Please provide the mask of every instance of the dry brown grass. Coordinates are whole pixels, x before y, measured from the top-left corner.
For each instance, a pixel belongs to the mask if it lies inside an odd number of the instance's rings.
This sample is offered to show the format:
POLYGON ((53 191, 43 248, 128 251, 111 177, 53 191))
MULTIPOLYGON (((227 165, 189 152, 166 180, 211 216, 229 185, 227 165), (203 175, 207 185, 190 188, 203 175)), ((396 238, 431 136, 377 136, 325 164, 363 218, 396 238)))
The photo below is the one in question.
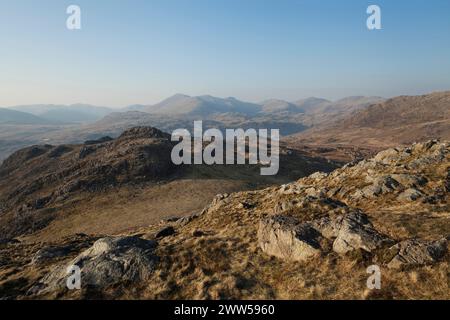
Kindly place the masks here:
MULTIPOLYGON (((372 263, 369 257, 355 253, 342 258, 335 253, 304 263, 287 262, 266 256, 257 246, 257 225, 259 217, 270 210, 273 203, 267 202, 252 202, 252 196, 248 194, 234 195, 230 203, 222 205, 183 228, 173 237, 163 239, 158 250, 162 266, 143 292, 141 298, 162 299, 184 299, 188 298, 203 299, 413 299, 449 299, 448 272, 449 257, 439 264, 403 271, 396 271, 382 268, 382 290, 372 291, 367 289, 366 284, 368 276, 365 269, 372 263), (253 203, 257 206, 250 210, 236 208, 241 201, 253 203), (204 230, 206 235, 200 238, 192 238, 192 233, 196 230, 204 230)), ((412 235, 407 233, 398 237, 397 226, 384 218, 391 215, 387 214, 377 216, 378 221, 388 225, 386 231, 397 236, 396 239, 412 235)), ((427 233, 443 221, 434 221, 422 232, 427 233)), ((427 235, 431 238, 440 232, 436 232, 427 235)), ((445 220, 449 216, 447 211, 445 220)))
POLYGON ((47 228, 21 239, 29 242, 53 242, 66 236, 78 233, 94 234, 115 234, 127 232, 156 223, 165 218, 184 216, 200 211, 220 192, 232 192, 242 188, 243 182, 230 180, 191 180, 187 179, 169 182, 165 184, 149 186, 140 188, 130 187, 117 188, 112 192, 108 192, 97 194, 83 194, 79 196, 80 201, 74 200, 57 211, 57 217, 47 228))
MULTIPOLYGON (((384 263, 386 247, 372 253, 356 250, 344 256, 324 250, 321 256, 304 263, 286 261, 266 255, 258 246, 257 231, 260 218, 273 212, 280 200, 294 199, 298 200, 307 199, 306 192, 313 186, 318 189, 340 185, 348 187, 350 192, 336 195, 334 199, 344 202, 353 209, 360 209, 367 214, 377 230, 398 241, 413 237, 437 240, 450 235, 450 225, 449 194, 444 194, 438 202, 419 201, 400 204, 396 199, 399 193, 391 192, 378 197, 352 201, 348 193, 365 186, 366 182, 358 166, 338 169, 337 174, 344 170, 346 174, 339 176, 332 174, 325 178, 310 177, 299 180, 294 186, 308 186, 299 194, 286 192, 285 187, 270 187, 263 190, 233 193, 227 197, 216 198, 204 213, 187 224, 182 226, 169 222, 147 225, 148 203, 166 205, 171 195, 175 197, 170 208, 164 207, 164 216, 171 216, 178 203, 193 204, 193 191, 187 186, 200 187, 201 192, 196 199, 200 199, 209 192, 216 193, 212 188, 213 184, 223 190, 223 182, 209 179, 183 182, 172 182, 187 184, 154 186, 133 196, 130 190, 122 189, 118 195, 109 194, 107 198, 96 197, 96 202, 85 204, 85 208, 88 221, 82 228, 104 232, 106 226, 101 226, 100 221, 112 221, 114 234, 137 235, 147 239, 153 239, 156 232, 165 226, 172 224, 176 226, 176 234, 158 240, 156 254, 160 260, 156 271, 148 281, 132 285, 123 285, 104 292, 81 292, 76 296, 58 296, 64 298, 164 299, 450 299, 449 282, 449 253, 439 262, 433 265, 408 267, 400 270, 388 269, 384 263), (382 272, 382 290, 368 290, 366 284, 368 276, 365 268, 375 263, 379 264, 382 272), (123 213, 129 198, 138 199, 132 211, 123 213), (123 226, 127 219, 134 222, 133 232, 123 226), (137 211, 142 212, 143 226, 136 225, 141 216, 133 216, 137 211), (93 217, 96 209, 99 213, 98 223, 93 217), (178 193, 184 188, 185 196, 178 193)), ((0 274, 0 289, 21 293, 47 270, 47 266, 35 272, 27 266, 29 259, 38 248, 38 244, 25 243, 7 251, 0 251, 10 261, 0 274), (11 263, 16 258, 20 264, 11 263)), ((445 188, 449 163, 446 159, 434 165, 425 165, 422 171, 413 173, 427 175, 428 185, 420 187, 427 194, 433 194, 434 190, 445 188)), ((329 213, 330 209, 318 197, 304 208, 306 220, 314 218, 322 213, 329 213)), ((402 169, 397 164, 392 166, 378 166, 375 175, 393 174, 402 169)), ((50 239, 53 232, 60 232, 60 227, 51 225, 37 236, 36 240, 50 239)), ((72 212, 64 221, 67 233, 76 232, 78 226, 76 222, 69 224, 66 219, 84 214, 72 212)), ((68 258, 51 264, 61 267, 68 258)))

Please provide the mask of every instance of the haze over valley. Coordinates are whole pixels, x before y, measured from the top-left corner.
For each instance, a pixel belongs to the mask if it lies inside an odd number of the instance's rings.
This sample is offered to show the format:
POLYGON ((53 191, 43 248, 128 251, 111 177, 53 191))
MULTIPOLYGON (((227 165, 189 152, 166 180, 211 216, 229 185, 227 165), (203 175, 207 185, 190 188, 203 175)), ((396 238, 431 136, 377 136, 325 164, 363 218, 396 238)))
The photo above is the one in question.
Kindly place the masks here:
POLYGON ((218 98, 210 96, 191 97, 186 95, 177 94, 155 105, 135 105, 118 109, 81 104, 65 106, 61 105, 34 105, 0 108, 0 159, 3 159, 16 150, 28 145, 41 144, 79 143, 85 140, 94 139, 104 136, 116 137, 125 130, 134 126, 153 126, 169 133, 178 128, 192 128, 193 120, 203 120, 206 127, 231 128, 279 128, 282 135, 294 134, 328 121, 342 117, 352 112, 366 107, 372 103, 383 101, 381 97, 349 97, 334 102, 318 98, 311 98, 290 102, 275 99, 257 103, 244 102, 234 98, 218 98))

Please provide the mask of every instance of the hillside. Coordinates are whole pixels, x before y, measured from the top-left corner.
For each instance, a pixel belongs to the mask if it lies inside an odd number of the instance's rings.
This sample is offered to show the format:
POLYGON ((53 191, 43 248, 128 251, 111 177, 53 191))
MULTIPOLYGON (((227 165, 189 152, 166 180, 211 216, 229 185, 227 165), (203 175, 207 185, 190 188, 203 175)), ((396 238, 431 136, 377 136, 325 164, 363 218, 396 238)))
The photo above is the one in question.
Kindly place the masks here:
POLYGON ((357 113, 350 116, 343 122, 343 126, 359 127, 388 128, 396 126, 412 125, 445 120, 450 119, 450 91, 417 96, 402 96, 394 98, 378 104, 375 104, 357 113))
POLYGON ((179 115, 203 117, 209 117, 216 114, 225 114, 229 113, 250 116, 257 116, 278 114, 293 115, 304 114, 317 115, 346 113, 364 108, 371 104, 383 101, 383 98, 377 97, 366 97, 360 96, 348 97, 335 101, 330 101, 325 99, 312 97, 292 102, 278 99, 272 99, 264 101, 260 103, 252 103, 241 101, 235 98, 220 98, 207 95, 203 96, 192 97, 187 95, 177 94, 155 105, 145 107, 141 106, 132 107, 127 110, 143 111, 152 114, 162 114, 170 116, 179 115))
MULTIPOLYGON (((73 132, 82 127, 95 122, 101 119, 113 111, 112 109, 80 104, 67 106, 63 105, 33 105, 19 106, 7 108, 0 108, 0 163, 7 157, 16 151, 27 146, 38 144, 46 144, 51 143, 56 144, 81 142, 91 138, 85 135, 81 132, 73 132)), ((99 136, 103 136, 100 131, 99 136)), ((116 133, 119 134, 124 130, 116 133)))
POLYGON ((315 112, 328 113, 350 114, 355 111, 362 110, 371 105, 384 102, 386 99, 380 97, 376 97, 368 96, 370 97, 360 96, 352 96, 350 97, 346 97, 328 104, 321 108, 315 110, 315 112))
POLYGON ((29 113, 3 108, 0 108, 0 124, 4 125, 5 124, 41 124, 39 125, 45 124, 49 124, 50 121, 34 115, 29 113))
POLYGON ((93 122, 99 120, 108 114, 113 112, 113 109, 107 107, 103 107, 84 104, 61 105, 43 104, 39 104, 35 105, 12 106, 8 109, 32 114, 46 120, 61 123, 76 123, 93 122))
POLYGON ((337 167, 336 163, 295 152, 288 152, 283 146, 281 150, 281 162, 279 175, 274 177, 260 177, 258 166, 174 166, 170 157, 173 145, 168 134, 150 127, 136 127, 127 130, 114 139, 107 137, 86 141, 82 144, 60 145, 37 145, 19 150, 6 159, 0 167, 0 239, 39 233, 44 238, 89 231, 104 232, 108 230, 115 232, 147 223, 157 221, 163 217, 179 214, 186 214, 205 205, 217 193, 251 189, 277 183, 281 183, 307 175, 317 170, 329 171, 337 167), (122 220, 127 215, 126 223, 122 220))
POLYGON ((376 150, 401 144, 405 145, 417 141, 423 141, 431 139, 450 139, 450 91, 418 96, 402 96, 390 99, 383 102, 374 104, 361 110, 354 112, 336 121, 315 127, 291 137, 289 141, 298 145, 307 144, 325 145, 329 146, 338 145, 364 146, 376 150))
POLYGON ((204 210, 195 211, 189 216, 168 219, 127 232, 104 235, 76 234, 48 243, 14 239, 4 240, 0 250, 0 297, 26 299, 30 298, 189 299, 427 299, 449 299, 448 282, 450 223, 449 193, 450 189, 450 142, 430 141, 401 148, 389 149, 368 160, 349 164, 329 174, 317 173, 288 184, 254 191, 218 195, 204 210), (66 268, 74 264, 82 268, 82 290, 66 290, 66 268), (382 268, 381 290, 367 290, 367 267, 375 264, 382 268))
POLYGON ((234 98, 227 98, 223 99, 207 95, 204 96, 192 97, 185 95, 177 94, 155 105, 146 108, 141 110, 153 114, 180 115, 201 116, 208 116, 212 114, 229 113, 237 113, 249 115, 253 115, 259 112, 261 108, 259 105, 240 101, 234 98))
POLYGON ((300 107, 293 103, 287 101, 276 99, 270 99, 272 100, 267 100, 261 103, 262 108, 262 112, 267 114, 288 113, 304 113, 304 110, 300 107))
POLYGON ((96 141, 88 141, 82 145, 64 145, 56 146, 46 145, 34 146, 19 150, 3 162, 0 168, 0 218, 2 222, 1 231, 2 237, 20 234, 40 229, 55 217, 55 212, 66 206, 71 206, 80 194, 99 192, 115 186, 131 183, 138 183, 142 181, 158 181, 167 178, 177 170, 170 160, 170 153, 172 146, 168 135, 158 130, 150 128, 135 128, 125 132, 117 139, 106 138, 96 141), (14 225, 8 225, 7 221, 11 221, 14 225))

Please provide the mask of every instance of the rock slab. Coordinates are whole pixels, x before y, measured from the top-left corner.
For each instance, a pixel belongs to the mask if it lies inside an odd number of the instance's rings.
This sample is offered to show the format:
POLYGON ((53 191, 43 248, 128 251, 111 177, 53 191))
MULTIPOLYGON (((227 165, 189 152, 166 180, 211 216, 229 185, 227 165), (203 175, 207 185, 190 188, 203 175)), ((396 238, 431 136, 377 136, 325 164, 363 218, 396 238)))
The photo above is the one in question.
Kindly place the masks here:
POLYGON ((308 224, 299 224, 293 217, 279 215, 264 218, 260 222, 258 233, 258 239, 261 249, 267 254, 291 261, 305 261, 320 254, 320 234, 308 224))
POLYGON ((67 270, 74 266, 79 267, 81 272, 81 284, 82 288, 89 287, 93 287, 97 289, 103 289, 123 283, 134 283, 148 279, 155 269, 158 259, 153 252, 156 247, 156 242, 135 237, 108 237, 97 240, 93 246, 83 252, 66 265, 56 267, 54 270, 41 280, 39 284, 30 290, 30 294, 43 294, 63 290, 66 286, 67 279, 70 275, 67 270))

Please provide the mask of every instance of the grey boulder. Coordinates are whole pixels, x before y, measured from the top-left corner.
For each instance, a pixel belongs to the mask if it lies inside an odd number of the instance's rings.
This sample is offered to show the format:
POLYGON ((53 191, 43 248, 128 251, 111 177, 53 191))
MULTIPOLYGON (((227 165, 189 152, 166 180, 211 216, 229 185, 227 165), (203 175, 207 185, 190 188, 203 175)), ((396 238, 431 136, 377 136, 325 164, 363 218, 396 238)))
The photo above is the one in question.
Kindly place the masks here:
POLYGON ((401 242, 390 248, 389 250, 396 253, 392 260, 386 265, 391 269, 400 269, 409 266, 417 266, 426 265, 438 262, 447 252, 448 243, 446 239, 442 239, 437 241, 427 241, 416 239, 410 239, 401 242))
POLYGON ((323 236, 329 239, 334 239, 333 246, 333 251, 340 254, 344 254, 350 251, 361 249, 369 252, 393 241, 387 237, 378 232, 373 226, 366 215, 358 211, 343 215, 339 215, 334 217, 327 217, 314 221, 312 224, 316 229, 320 231, 323 236))
POLYGON ((321 235, 313 228, 307 224, 301 224, 293 217, 278 215, 263 218, 260 222, 258 232, 258 241, 262 251, 269 255, 292 261, 298 261, 302 262, 320 254, 320 243, 321 235))
POLYGON ((55 291, 64 290, 69 276, 68 271, 73 266, 80 268, 81 274, 81 287, 94 287, 97 289, 104 289, 122 283, 132 283, 148 279, 155 269, 158 260, 154 253, 156 246, 156 242, 135 237, 108 237, 97 240, 93 246, 83 252, 73 260, 66 265, 57 267, 45 277, 41 280, 39 284, 30 290, 30 294, 41 294, 50 293, 55 291))

